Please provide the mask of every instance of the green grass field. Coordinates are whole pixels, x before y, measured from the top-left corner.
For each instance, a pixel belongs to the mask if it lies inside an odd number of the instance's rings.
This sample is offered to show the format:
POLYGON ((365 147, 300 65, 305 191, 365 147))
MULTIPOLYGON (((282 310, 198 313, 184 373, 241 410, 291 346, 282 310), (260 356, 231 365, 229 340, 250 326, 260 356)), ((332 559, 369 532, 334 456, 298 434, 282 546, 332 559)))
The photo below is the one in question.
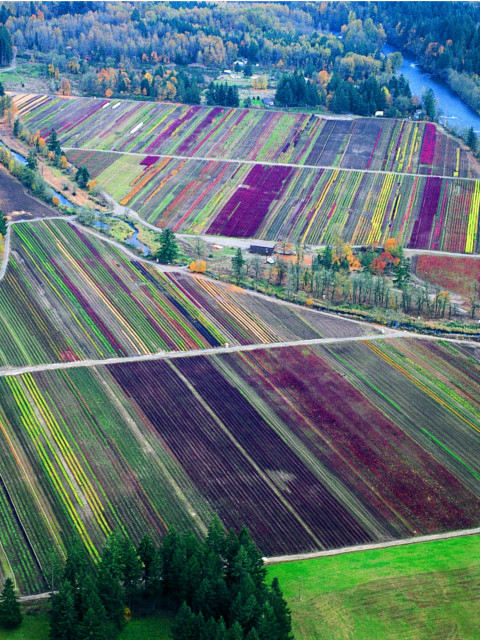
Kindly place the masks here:
MULTIPOLYGON (((131 620, 118 636, 117 640, 169 640, 172 621, 170 617, 157 615, 144 618, 131 620)), ((20 627, 13 631, 0 630, 0 640, 49 640, 49 630, 48 615, 45 611, 37 615, 26 614, 20 627)))
POLYGON ((385 640, 390 639, 415 640, 450 639, 473 640, 480 637, 480 535, 462 538, 372 551, 354 553, 271 566, 268 570, 270 578, 277 577, 291 608, 295 640, 385 640))

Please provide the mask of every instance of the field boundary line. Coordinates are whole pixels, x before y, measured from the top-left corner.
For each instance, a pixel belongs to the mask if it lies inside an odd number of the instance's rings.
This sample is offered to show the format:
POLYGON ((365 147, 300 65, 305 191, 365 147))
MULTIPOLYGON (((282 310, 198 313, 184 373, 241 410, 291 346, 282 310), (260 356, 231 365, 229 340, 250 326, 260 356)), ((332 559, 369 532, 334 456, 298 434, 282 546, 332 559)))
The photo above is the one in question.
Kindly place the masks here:
POLYGON ((426 535, 410 538, 377 543, 373 543, 348 547, 337 549, 285 556, 263 557, 263 560, 266 565, 271 565, 299 561, 344 554, 403 546, 451 539, 476 535, 480 534, 480 527, 475 528, 436 534, 426 535))
POLYGON ((478 182, 480 178, 466 177, 457 177, 441 174, 437 174, 430 176, 425 174, 417 173, 396 172, 392 171, 369 169, 356 169, 344 167, 335 167, 331 165, 313 165, 267 161, 263 161, 240 159, 229 159, 213 157, 204 157, 173 154, 148 154, 144 152, 131 152, 112 150, 100 149, 88 147, 61 147, 66 151, 82 151, 104 153, 120 155, 128 155, 136 157, 145 157, 149 155, 161 158, 167 158, 183 160, 190 160, 202 162, 216 162, 271 166, 289 167, 298 169, 343 171, 351 173, 364 173, 386 175, 419 177, 423 178, 436 177, 443 179, 456 180, 461 180, 473 182, 478 182))

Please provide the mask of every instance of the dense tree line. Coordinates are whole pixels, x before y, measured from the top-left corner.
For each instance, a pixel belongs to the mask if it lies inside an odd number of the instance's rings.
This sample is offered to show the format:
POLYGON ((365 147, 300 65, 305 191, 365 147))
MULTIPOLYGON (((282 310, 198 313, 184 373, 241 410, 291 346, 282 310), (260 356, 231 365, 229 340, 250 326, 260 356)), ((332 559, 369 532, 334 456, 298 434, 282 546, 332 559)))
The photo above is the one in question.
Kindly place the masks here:
POLYGON ((173 628, 173 640, 291 640, 290 614, 276 579, 268 586, 262 559, 245 528, 237 534, 232 531, 226 533, 219 519, 214 517, 204 543, 191 534, 181 534, 172 529, 167 533, 159 546, 155 546, 148 536, 144 537, 136 550, 129 538, 116 531, 107 540, 97 567, 91 565, 81 544, 74 541, 69 547, 66 561, 57 584, 52 584, 51 640, 105 640, 115 637, 127 619, 133 614, 141 615, 160 607, 178 613, 173 628))
MULTIPOLYGON (((326 86, 333 74, 357 86, 372 76, 377 77, 380 85, 385 87, 398 65, 398 56, 384 57, 379 51, 387 36, 380 21, 368 15, 362 19, 344 3, 245 3, 173 3, 31 2, 12 4, 4 13, 5 23, 20 51, 36 51, 46 62, 46 74, 60 84, 60 73, 78 75, 80 88, 87 94, 114 96, 136 95, 153 99, 198 103, 204 79, 197 67, 218 73, 226 66, 242 71, 247 78, 256 64, 271 70, 279 78, 284 70, 288 72, 280 82, 277 103, 281 105, 308 106, 329 102, 334 96, 326 94, 326 86), (308 78, 302 89, 296 75, 308 78), (191 65, 190 69, 179 71, 186 65, 191 65), (236 64, 242 58, 242 65, 236 64)), ((229 105, 232 101, 219 90, 218 99, 210 103, 229 105)), ((400 115, 407 111, 404 103, 402 109, 394 110, 390 115, 400 115)), ((397 98, 387 96, 389 104, 397 98)))
MULTIPOLYGON (((231 274, 237 284, 252 284, 256 290, 259 285, 267 292, 271 292, 271 287, 282 297, 312 306, 315 300, 326 301, 332 305, 364 310, 397 311, 412 315, 422 315, 431 318, 443 318, 455 314, 455 309, 448 293, 427 282, 411 284, 411 261, 403 255, 403 248, 392 238, 387 240, 383 248, 371 248, 354 253, 349 245, 338 239, 334 246, 328 246, 314 256, 310 266, 305 266, 303 245, 297 245, 294 252, 288 242, 276 249, 282 252, 295 254, 293 261, 285 262, 281 258, 266 268, 260 256, 254 256, 253 260, 245 261, 239 248, 232 259, 231 274)), ((474 299, 478 299, 478 283, 474 299)))
POLYGON ((239 98, 238 87, 231 85, 230 86, 225 83, 215 83, 213 82, 209 84, 206 95, 206 100, 208 105, 216 105, 234 107, 239 107, 239 98))

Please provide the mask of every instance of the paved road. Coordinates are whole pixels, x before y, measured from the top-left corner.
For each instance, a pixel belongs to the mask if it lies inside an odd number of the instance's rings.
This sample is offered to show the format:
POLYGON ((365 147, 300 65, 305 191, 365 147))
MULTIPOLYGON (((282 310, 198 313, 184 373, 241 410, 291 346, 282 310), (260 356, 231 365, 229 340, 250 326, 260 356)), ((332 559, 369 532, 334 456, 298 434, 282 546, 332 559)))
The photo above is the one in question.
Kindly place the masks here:
POLYGON ((463 530, 415 537, 379 543, 375 543, 322 551, 302 554, 296 554, 288 556, 282 556, 263 558, 265 564, 276 564, 316 558, 370 550, 380 549, 437 541, 480 534, 480 528, 475 528, 463 530))
MULTIPOLYGON (((163 158, 170 158, 182 160, 187 160, 203 162, 219 162, 252 165, 279 166, 303 169, 326 170, 338 170, 348 172, 377 174, 401 176, 420 177, 429 177, 424 174, 416 173, 395 172, 382 170, 358 169, 339 167, 333 167, 330 165, 314 165, 253 160, 237 159, 231 159, 212 157, 203 157, 173 154, 150 154, 163 158)), ((142 158, 149 154, 137 152, 129 152, 99 149, 86 147, 61 147, 67 151, 86 151, 122 155, 128 155, 142 158)), ((435 176, 437 177, 454 180, 461 180, 477 182, 480 178, 456 177, 440 174, 435 176)))

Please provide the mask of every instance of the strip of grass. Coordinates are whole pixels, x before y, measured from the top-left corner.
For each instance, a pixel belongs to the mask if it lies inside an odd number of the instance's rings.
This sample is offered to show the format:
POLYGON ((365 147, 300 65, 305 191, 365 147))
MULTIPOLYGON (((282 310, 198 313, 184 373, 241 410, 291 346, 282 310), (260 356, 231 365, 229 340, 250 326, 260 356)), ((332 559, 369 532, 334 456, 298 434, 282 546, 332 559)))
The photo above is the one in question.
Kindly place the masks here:
POLYGON ((464 640, 478 638, 480 623, 480 535, 449 540, 347 554, 270 566, 268 570, 270 580, 277 576, 292 611, 293 629, 296 640, 347 640, 402 639, 429 640, 436 638, 460 638, 464 640))
MULTIPOLYGON (((171 637, 170 632, 173 619, 167 616, 156 615, 144 618, 131 620, 119 635, 117 640, 169 640, 171 637)), ((47 612, 42 612, 36 615, 28 614, 24 616, 24 619, 20 627, 12 631, 8 631, 0 629, 0 640, 49 640, 49 621, 47 612)))

